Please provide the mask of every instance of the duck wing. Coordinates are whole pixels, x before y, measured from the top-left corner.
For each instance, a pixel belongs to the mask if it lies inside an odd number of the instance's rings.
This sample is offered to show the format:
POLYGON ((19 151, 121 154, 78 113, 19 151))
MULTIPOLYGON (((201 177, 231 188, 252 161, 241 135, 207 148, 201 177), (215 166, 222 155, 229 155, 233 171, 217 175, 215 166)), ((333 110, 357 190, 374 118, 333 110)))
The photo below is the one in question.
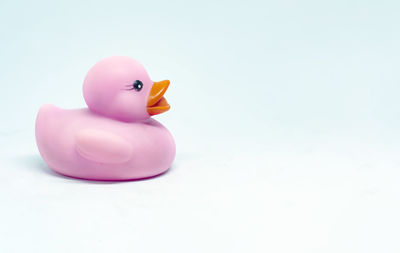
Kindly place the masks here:
POLYGON ((78 131, 75 136, 76 145, 76 149, 79 154, 83 157, 87 159, 95 162, 102 163, 114 164, 123 163, 131 159, 132 155, 133 148, 131 144, 123 138, 113 133, 102 130, 91 128, 86 128, 78 131))

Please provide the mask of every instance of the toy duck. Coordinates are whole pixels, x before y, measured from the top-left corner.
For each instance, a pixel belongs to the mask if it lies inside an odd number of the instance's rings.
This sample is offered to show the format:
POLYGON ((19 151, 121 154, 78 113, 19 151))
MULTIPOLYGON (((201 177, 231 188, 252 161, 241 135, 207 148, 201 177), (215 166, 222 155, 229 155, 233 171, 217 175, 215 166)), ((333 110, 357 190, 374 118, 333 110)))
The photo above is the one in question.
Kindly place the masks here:
POLYGON ((153 82, 142 65, 137 61, 131 58, 122 56, 115 56, 101 60, 91 68, 84 79, 83 88, 83 94, 88 108, 68 110, 60 109, 53 105, 43 105, 40 109, 36 119, 36 141, 40 154, 49 167, 61 174, 72 177, 93 180, 128 180, 152 177, 161 174, 169 169, 175 157, 175 145, 173 137, 163 125, 150 117, 169 110, 170 106, 164 97, 166 91, 170 83, 168 80, 153 82))

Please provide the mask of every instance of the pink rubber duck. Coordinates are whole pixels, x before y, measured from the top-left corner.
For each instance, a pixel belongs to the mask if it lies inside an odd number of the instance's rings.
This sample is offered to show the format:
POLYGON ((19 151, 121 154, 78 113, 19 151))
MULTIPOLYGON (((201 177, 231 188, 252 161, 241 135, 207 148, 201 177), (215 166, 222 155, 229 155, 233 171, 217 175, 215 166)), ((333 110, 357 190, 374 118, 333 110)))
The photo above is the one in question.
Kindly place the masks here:
POLYGON ((73 177, 94 180, 125 180, 145 178, 158 175, 168 170, 175 158, 175 145, 173 137, 163 125, 149 117, 169 110, 170 106, 163 96, 169 85, 170 81, 153 82, 142 65, 134 59, 122 56, 114 56, 102 60, 94 65, 87 74, 83 86, 83 93, 88 109, 63 110, 52 105, 44 105, 40 108, 36 121, 36 140, 40 154, 49 167, 61 174, 73 177))

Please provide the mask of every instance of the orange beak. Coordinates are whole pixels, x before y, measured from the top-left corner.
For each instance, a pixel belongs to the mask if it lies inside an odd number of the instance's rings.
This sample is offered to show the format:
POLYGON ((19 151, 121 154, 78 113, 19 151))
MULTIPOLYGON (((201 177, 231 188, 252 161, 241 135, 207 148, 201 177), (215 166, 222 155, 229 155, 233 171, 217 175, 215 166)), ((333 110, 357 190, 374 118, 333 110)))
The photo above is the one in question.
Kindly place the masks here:
POLYGON ((169 110, 170 106, 167 101, 164 97, 163 95, 164 95, 169 86, 170 82, 169 80, 165 80, 163 81, 157 82, 153 82, 153 85, 150 92, 148 99, 147 108, 147 112, 148 112, 150 116, 163 113, 164 112, 169 110))

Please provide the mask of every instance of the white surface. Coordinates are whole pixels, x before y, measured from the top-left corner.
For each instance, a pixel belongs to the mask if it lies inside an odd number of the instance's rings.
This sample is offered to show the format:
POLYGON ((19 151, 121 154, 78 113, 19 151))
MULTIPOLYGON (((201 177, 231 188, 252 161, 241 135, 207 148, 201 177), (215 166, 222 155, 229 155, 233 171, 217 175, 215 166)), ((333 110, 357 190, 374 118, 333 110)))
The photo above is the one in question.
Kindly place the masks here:
POLYGON ((0 252, 314 252, 400 252, 400 217, 400 157, 399 135, 400 49, 400 4, 396 1, 249 1, 239 4, 228 1, 189 3, 185 1, 146 1, 134 2, 70 1, 62 3, 39 1, 0 1, 0 78, 2 114, 0 128, 0 252), (171 79, 172 85, 166 96, 173 110, 157 117, 176 137, 178 155, 169 173, 150 180, 116 183, 82 181, 56 175, 43 163, 36 149, 34 137, 34 120, 41 103, 53 103, 65 109, 85 106, 80 87, 86 71, 98 60, 109 55, 128 55, 140 60, 147 68, 153 80, 171 79))

